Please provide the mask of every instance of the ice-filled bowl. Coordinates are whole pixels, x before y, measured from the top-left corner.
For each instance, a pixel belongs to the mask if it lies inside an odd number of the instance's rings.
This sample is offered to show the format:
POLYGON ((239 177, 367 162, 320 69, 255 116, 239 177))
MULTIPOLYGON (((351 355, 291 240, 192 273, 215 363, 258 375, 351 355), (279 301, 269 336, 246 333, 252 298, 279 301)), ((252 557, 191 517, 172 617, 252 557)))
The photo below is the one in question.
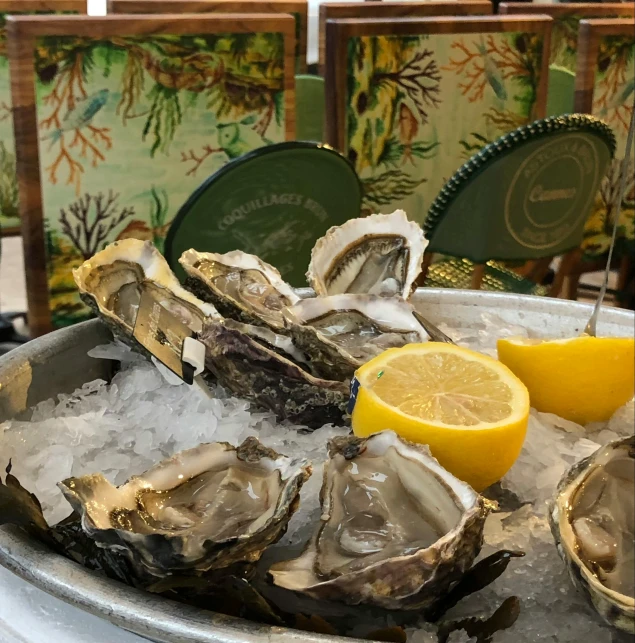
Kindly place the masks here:
MULTIPOLYGON (((68 560, 54 554, 16 528, 0 528, 0 564, 34 585, 69 603, 152 640, 169 643, 202 642, 275 642, 362 641, 357 639, 318 635, 279 627, 270 627, 193 608, 145 593, 101 577, 68 560)), ((60 393, 69 393, 96 378, 110 379, 115 363, 87 357, 87 351, 110 340, 109 332, 97 321, 89 321, 51 334, 33 341, 0 359, 0 421, 26 415, 29 408, 60 393)), ((580 334, 591 312, 589 305, 553 299, 474 291, 445 291, 422 288, 413 297, 414 304, 435 324, 451 327, 458 334, 467 329, 481 328, 486 333, 487 315, 495 315, 511 326, 524 326, 537 336, 565 337, 580 334)), ((602 312, 598 334, 606 336, 629 336, 633 334, 634 317, 632 312, 607 308, 602 312)))

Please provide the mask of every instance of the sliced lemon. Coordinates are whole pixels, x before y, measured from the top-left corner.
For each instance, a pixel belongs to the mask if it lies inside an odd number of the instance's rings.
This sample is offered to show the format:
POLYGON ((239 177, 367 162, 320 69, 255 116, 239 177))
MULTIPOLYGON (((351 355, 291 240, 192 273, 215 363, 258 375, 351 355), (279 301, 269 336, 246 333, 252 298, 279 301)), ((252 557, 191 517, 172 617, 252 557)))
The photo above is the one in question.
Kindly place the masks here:
POLYGON ((526 432, 529 413, 529 394, 521 381, 503 364, 485 355, 450 344, 427 342, 388 350, 364 365, 356 373, 357 392, 352 413, 352 425, 355 435, 364 436, 390 428, 407 440, 429 445, 432 453, 446 469, 479 491, 500 479, 510 468, 520 453, 526 432))
POLYGON ((540 411, 553 413, 580 424, 610 419, 614 412, 633 397, 635 380, 634 338, 602 338, 581 336, 573 338, 558 340, 541 340, 521 338, 500 339, 497 346, 499 359, 511 369, 524 383, 529 391, 532 406, 540 411))

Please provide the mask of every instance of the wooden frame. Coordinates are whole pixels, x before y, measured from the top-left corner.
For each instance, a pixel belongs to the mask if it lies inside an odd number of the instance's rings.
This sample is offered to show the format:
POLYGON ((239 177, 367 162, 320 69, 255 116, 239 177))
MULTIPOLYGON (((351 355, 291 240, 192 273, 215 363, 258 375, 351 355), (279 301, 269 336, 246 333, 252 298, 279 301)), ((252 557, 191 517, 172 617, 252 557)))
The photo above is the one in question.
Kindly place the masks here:
POLYGON ((307 41, 308 19, 308 0, 108 0, 108 14, 153 14, 160 13, 171 14, 190 13, 194 14, 203 13, 247 13, 252 14, 275 13, 286 13, 297 17, 299 21, 299 27, 296 40, 296 54, 298 65, 296 69, 298 73, 305 73, 307 68, 307 41))
POLYGON ((294 65, 295 25, 292 16, 264 14, 176 15, 156 15, 88 17, 11 17, 7 20, 12 91, 14 101, 20 205, 27 285, 29 325, 33 337, 49 332, 53 327, 49 293, 45 244, 43 200, 43 184, 40 173, 40 151, 35 87, 35 62, 33 53, 37 39, 43 37, 88 36, 95 40, 131 36, 174 35, 230 33, 282 33, 284 45, 284 72, 283 89, 285 93, 285 135, 287 140, 293 139, 295 131, 294 65))
MULTIPOLYGON (((522 16, 493 16, 489 17, 453 17, 407 18, 390 20, 372 19, 351 19, 329 20, 326 25, 326 84, 325 88, 327 109, 326 116, 326 142, 347 154, 346 136, 347 67, 344 63, 347 59, 347 45, 349 38, 360 36, 408 36, 438 34, 500 33, 522 31, 542 34, 545 38, 545 48, 548 52, 552 19, 546 16, 533 18, 522 16)), ((548 57, 543 57, 540 83, 537 92, 535 118, 543 118, 546 105, 548 73, 548 57)))
POLYGON ((382 19, 414 17, 477 15, 492 15, 492 4, 490 0, 434 0, 421 2, 329 2, 321 3, 319 7, 319 27, 318 31, 319 51, 319 64, 320 74, 324 76, 326 69, 325 63, 326 23, 329 20, 352 18, 366 19, 371 18, 384 18, 382 19))
POLYGON ((619 19, 592 19, 581 21, 580 26, 578 49, 579 55, 576 77, 574 107, 577 112, 592 113, 593 100, 595 89, 595 77, 599 47, 601 39, 607 36, 634 36, 635 19, 631 21, 619 19))
MULTIPOLYGON (((86 14, 87 8, 87 0, 0 0, 0 12, 3 16, 23 14, 32 12, 43 11, 51 12, 58 11, 71 11, 81 15, 86 14)), ((0 232, 2 236, 15 236, 20 234, 20 225, 8 227, 2 226, 0 232)), ((2 100, 3 109, 9 110, 9 114, 4 114, 0 116, 0 120, 11 121, 10 111, 11 109, 10 100, 2 100)), ((0 46, 0 56, 6 57, 6 53, 0 46)), ((9 70, 7 66, 7 85, 10 83, 8 76, 9 70)), ((4 40, 4 36, 0 35, 0 44, 4 40)))
POLYGON ((512 2, 499 4, 499 13, 506 15, 550 15, 554 20, 552 30, 550 62, 575 72, 576 64, 575 60, 576 54, 575 48, 570 45, 577 42, 577 32, 569 19, 574 18, 582 19, 593 18, 610 18, 631 17, 635 15, 635 5, 631 3, 603 3, 599 2, 589 3, 527 4, 512 2))

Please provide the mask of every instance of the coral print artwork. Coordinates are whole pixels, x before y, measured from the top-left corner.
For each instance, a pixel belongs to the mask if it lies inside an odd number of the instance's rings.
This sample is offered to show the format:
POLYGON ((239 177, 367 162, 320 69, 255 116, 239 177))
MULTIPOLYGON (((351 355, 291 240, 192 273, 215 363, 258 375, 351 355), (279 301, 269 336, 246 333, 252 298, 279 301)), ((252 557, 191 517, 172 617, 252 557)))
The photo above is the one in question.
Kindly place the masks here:
POLYGON ((392 212, 397 207, 405 209, 411 218, 422 223, 430 205, 444 184, 463 162, 488 143, 536 117, 536 105, 544 39, 540 33, 512 33, 442 34, 409 36, 365 36, 348 39, 348 84, 347 139, 348 155, 362 178, 365 194, 364 211, 392 212))
MULTIPOLYGON (((18 190, 16 174, 15 142, 14 140, 9 67, 7 55, 6 24, 6 16, 20 14, 51 14, 56 12, 43 10, 30 12, 19 11, 19 4, 17 1, 10 12, 0 12, 0 230, 4 231, 19 232, 20 223, 18 205, 18 190)), ((59 13, 71 14, 78 12, 64 11, 59 13)))
MULTIPOLYGON (((597 195, 593 211, 586 225, 582 248, 586 256, 591 258, 603 255, 608 251, 611 242, 614 220, 613 212, 615 200, 619 190, 621 162, 624 157, 627 135, 632 113, 635 96, 635 36, 606 36, 600 41, 595 72, 592 113, 603 120, 612 127, 617 141, 617 147, 615 157, 597 195)), ((621 209, 616 246, 617 253, 632 255, 635 251, 635 161, 630 157, 625 194, 621 209)))
POLYGON ((39 150, 50 306, 54 328, 86 318, 88 311, 79 300, 70 270, 112 241, 129 237, 150 239, 161 249, 170 224, 180 206, 204 179, 230 160, 259 147, 285 139, 284 85, 284 46, 282 33, 128 36, 97 40, 75 37, 54 37, 38 39, 36 51, 36 103, 39 132, 39 150))

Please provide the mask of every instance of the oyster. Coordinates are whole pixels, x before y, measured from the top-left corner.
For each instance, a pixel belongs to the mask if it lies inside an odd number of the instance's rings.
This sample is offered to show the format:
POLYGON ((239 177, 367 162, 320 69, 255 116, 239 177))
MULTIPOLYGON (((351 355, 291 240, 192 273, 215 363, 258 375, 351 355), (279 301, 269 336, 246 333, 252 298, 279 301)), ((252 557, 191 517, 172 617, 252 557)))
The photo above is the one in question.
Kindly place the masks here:
POLYGON ((320 526, 300 558, 274 564, 269 571, 275 585, 319 599, 343 601, 350 604, 365 603, 389 609, 420 609, 431 605, 468 569, 480 550, 487 511, 483 500, 475 491, 442 468, 425 447, 403 441, 394 432, 386 431, 364 439, 353 437, 335 438, 329 442, 329 459, 325 465, 321 495, 322 513, 320 526))
POLYGON ((559 553, 566 563, 572 581, 591 603, 598 613, 610 624, 629 633, 635 632, 635 436, 604 445, 591 456, 575 464, 561 479, 549 513, 550 523, 559 553))
POLYGON ((307 365, 300 362, 293 353, 286 353, 283 346, 270 338, 266 339, 259 333, 250 332, 249 326, 237 327, 235 322, 210 322, 199 337, 206 347, 206 368, 217 378, 218 382, 236 395, 252 401, 259 406, 274 411, 279 420, 287 420, 316 429, 327 423, 341 423, 346 411, 349 395, 349 386, 343 382, 320 379, 309 372, 307 365))
POLYGON ((169 574, 195 574, 227 567, 235 563, 257 561, 265 548, 282 536, 298 504, 300 488, 309 476, 312 468, 305 462, 295 462, 265 447, 255 438, 249 438, 236 448, 227 443, 210 443, 182 452, 152 468, 142 475, 133 477, 121 487, 114 487, 101 473, 65 480, 58 485, 81 519, 83 530, 101 546, 125 552, 141 577, 161 578, 169 574))
POLYGON ((307 275, 308 281, 318 296, 346 293, 409 297, 416 279, 420 272, 423 255, 428 243, 418 225, 408 220, 404 211, 398 210, 389 215, 377 214, 363 218, 351 219, 341 226, 330 228, 324 237, 318 240, 313 249, 307 275))
POLYGON ((161 254, 150 242, 133 239, 125 239, 111 244, 73 271, 73 275, 82 299, 107 323, 118 337, 130 344, 143 289, 150 290, 154 298, 193 331, 200 332, 206 320, 221 318, 214 306, 199 300, 181 286, 161 254))
POLYGON ((343 294, 301 300, 283 311, 287 329, 296 346, 312 357, 311 364, 319 376, 331 379, 343 380, 351 378, 357 368, 370 359, 389 348, 402 346, 406 344, 426 341, 428 336, 413 314, 413 308, 409 303, 398 297, 386 298, 374 295, 359 295, 343 294))
POLYGON ((284 325, 281 314, 282 309, 297 302, 299 298, 288 284, 283 281, 277 269, 254 256, 237 250, 225 254, 203 253, 191 249, 183 253, 179 261, 188 275, 186 286, 202 299, 215 305, 223 316, 250 324, 265 325, 275 329, 281 329, 284 325))

